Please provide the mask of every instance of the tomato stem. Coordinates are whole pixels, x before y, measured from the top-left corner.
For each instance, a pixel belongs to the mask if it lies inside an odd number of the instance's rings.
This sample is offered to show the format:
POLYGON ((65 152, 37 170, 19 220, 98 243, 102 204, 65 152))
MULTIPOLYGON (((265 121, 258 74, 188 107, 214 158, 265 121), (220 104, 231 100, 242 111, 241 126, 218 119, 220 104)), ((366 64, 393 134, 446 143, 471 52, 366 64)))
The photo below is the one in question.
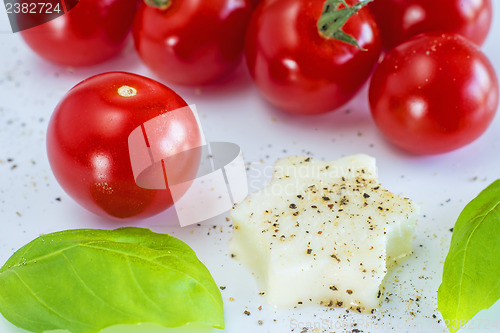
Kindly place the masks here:
POLYGON ((171 0, 144 0, 145 3, 149 6, 155 7, 159 9, 167 9, 171 4, 171 0))
POLYGON ((317 23, 318 30, 325 38, 331 38, 343 41, 357 47, 357 48, 366 52, 366 49, 361 48, 355 38, 345 33, 341 29, 350 17, 355 14, 366 5, 373 0, 367 0, 357 3, 350 7, 346 4, 345 0, 326 0, 324 4, 323 11, 317 23), (340 9, 340 5, 344 5, 344 7, 340 9))

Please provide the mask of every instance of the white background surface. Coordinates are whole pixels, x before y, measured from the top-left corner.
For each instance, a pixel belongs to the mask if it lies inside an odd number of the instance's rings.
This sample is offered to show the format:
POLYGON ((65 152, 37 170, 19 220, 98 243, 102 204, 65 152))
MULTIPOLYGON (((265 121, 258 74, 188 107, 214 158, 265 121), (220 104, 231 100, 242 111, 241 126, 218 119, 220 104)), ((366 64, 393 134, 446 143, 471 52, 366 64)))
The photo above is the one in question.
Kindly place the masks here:
MULTIPOLYGON (((394 148, 378 132, 369 114, 366 87, 355 100, 335 112, 314 117, 294 117, 274 109, 261 98, 252 83, 243 65, 222 83, 198 89, 172 86, 188 103, 197 105, 207 141, 227 141, 239 144, 249 168, 250 191, 256 190, 268 181, 272 164, 277 158, 293 154, 308 154, 314 157, 328 160, 355 153, 367 153, 377 158, 380 180, 385 187, 412 199, 421 206, 421 216, 414 239, 415 254, 387 278, 386 291, 389 302, 384 302, 375 316, 349 314, 343 309, 330 310, 318 306, 297 308, 293 310, 277 310, 267 306, 261 297, 254 276, 230 257, 226 247, 232 233, 224 214, 203 225, 183 228, 174 227, 175 216, 172 209, 135 225, 171 234, 187 242, 211 271, 218 285, 227 287, 222 292, 226 315, 226 332, 301 332, 303 326, 316 327, 318 332, 342 332, 338 327, 356 328, 365 332, 444 332, 436 306, 436 292, 441 280, 442 266, 451 236, 450 229, 464 206, 484 188, 500 176, 500 114, 485 134, 473 144, 451 153, 429 157, 412 156, 394 148)), ((77 69, 56 66, 43 61, 27 48, 18 34, 11 34, 4 9, 0 10, 0 266, 20 247, 43 233, 76 228, 115 228, 123 225, 97 217, 81 208, 68 197, 55 181, 48 164, 45 148, 45 132, 51 113, 60 99, 73 85, 94 74, 114 70, 129 71, 155 78, 140 62, 130 44, 121 57, 91 68, 77 69)), ((500 74, 500 6, 495 2, 493 28, 483 48, 500 74)), ((14 327, 0 316, 0 333, 19 333, 23 331, 14 327)))

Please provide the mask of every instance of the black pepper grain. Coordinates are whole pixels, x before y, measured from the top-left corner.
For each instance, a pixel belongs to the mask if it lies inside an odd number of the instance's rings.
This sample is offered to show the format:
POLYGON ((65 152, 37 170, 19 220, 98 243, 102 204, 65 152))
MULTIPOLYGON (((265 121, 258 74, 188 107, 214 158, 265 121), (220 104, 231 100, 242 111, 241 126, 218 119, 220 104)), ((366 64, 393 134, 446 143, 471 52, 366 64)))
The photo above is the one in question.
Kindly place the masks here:
POLYGON ((336 261, 340 263, 342 261, 334 254, 332 254, 331 257, 336 260, 336 261))

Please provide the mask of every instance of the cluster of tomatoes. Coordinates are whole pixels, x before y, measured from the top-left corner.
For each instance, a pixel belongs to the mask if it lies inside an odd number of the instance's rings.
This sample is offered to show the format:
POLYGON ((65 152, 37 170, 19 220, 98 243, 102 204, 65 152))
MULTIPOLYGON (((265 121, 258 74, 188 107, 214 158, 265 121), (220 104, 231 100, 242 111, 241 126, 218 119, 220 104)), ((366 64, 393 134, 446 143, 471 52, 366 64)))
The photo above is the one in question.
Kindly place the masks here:
MULTIPOLYGON (((244 57, 255 86, 269 102, 284 111, 296 114, 315 114, 335 110, 353 98, 364 84, 369 80, 369 104, 376 124, 389 140, 405 150, 419 154, 432 154, 448 152, 472 142, 485 131, 493 119, 499 100, 498 80, 490 62, 479 48, 487 36, 492 20, 492 0, 209 0, 80 0, 75 8, 54 20, 22 32, 23 39, 37 53, 51 62, 73 66, 93 65, 118 55, 125 44, 131 30, 135 47, 142 61, 165 82, 197 86, 210 83, 230 73, 244 57)), ((182 98, 163 85, 146 78, 124 73, 112 73, 91 78, 73 88, 55 110, 48 131, 48 148, 51 165, 61 185, 81 204, 95 212, 118 217, 149 216, 173 204, 157 191, 142 189, 128 182, 132 179, 124 136, 152 117, 186 105, 182 98), (91 101, 95 112, 90 111, 75 118, 66 116, 75 100, 91 101), (75 179, 82 179, 81 184, 75 187, 75 179), (105 135, 99 126, 108 128, 105 135), (111 177, 107 170, 115 170, 111 177)), ((172 145, 164 153, 169 154, 197 145, 199 138, 194 129, 194 119, 186 119, 181 124, 192 139, 172 145)))

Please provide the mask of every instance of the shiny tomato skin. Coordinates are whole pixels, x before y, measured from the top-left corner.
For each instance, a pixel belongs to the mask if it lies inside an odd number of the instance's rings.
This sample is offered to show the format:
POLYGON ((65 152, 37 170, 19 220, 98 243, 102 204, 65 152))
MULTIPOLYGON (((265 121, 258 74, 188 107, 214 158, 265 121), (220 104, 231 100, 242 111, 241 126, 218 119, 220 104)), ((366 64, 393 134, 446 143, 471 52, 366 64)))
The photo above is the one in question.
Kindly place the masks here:
MULTIPOLYGON (((101 216, 122 219, 137 220, 157 214, 173 204, 170 191, 146 189, 137 186, 134 178, 129 154, 128 137, 133 130, 145 122, 160 115, 185 106, 186 102, 172 90, 154 80, 134 74, 118 72, 98 74, 83 81, 71 89, 58 104, 51 118, 47 133, 47 148, 50 165, 57 180, 63 189, 77 202, 85 208, 101 216), (118 93, 118 89, 123 86, 133 87, 138 92, 134 97, 123 97, 118 93)), ((199 128, 193 114, 192 119, 183 119, 172 125, 174 129, 162 133, 160 139, 165 142, 164 157, 199 146, 200 142, 199 128), (180 129, 185 134, 183 140, 178 134, 180 129)), ((192 154, 179 168, 189 176, 196 174, 199 162, 192 154)))
POLYGON ((134 23, 133 32, 135 47, 144 63, 148 66, 150 70, 164 80, 172 83, 184 85, 200 85, 209 83, 228 74, 240 63, 244 45, 244 37, 248 21, 252 11, 250 0, 212 0, 208 1, 192 0, 172 0, 170 6, 165 9, 160 9, 144 4, 140 7, 134 23))
MULTIPOLYGON (((298 114, 311 114, 327 112, 338 108, 347 102, 355 95, 371 73, 379 57, 381 48, 378 30, 370 12, 365 7, 350 18, 344 26, 342 31, 353 36, 365 51, 338 40, 322 37, 317 28, 317 22, 322 12, 324 0, 275 0, 262 2, 254 12, 248 29, 246 41, 246 58, 249 71, 258 89, 270 103, 287 112, 298 114)), ((348 1, 349 5, 355 1, 348 1)))
POLYGON ((94 65, 114 57, 123 49, 132 26, 133 20, 137 7, 137 0, 80 0, 75 7, 65 14, 53 20, 20 32, 21 36, 30 48, 37 54, 46 60, 53 63, 70 66, 87 66, 94 65))
POLYGON ((251 0, 252 5, 255 9, 263 0, 251 0))
POLYGON ((371 112, 378 127, 390 141, 404 150, 417 154, 436 154, 448 152, 469 144, 480 136, 488 127, 495 115, 499 100, 499 89, 497 77, 493 67, 488 59, 475 44, 457 34, 428 33, 419 35, 391 50, 373 73, 369 89, 369 99, 371 112))
POLYGON ((492 5, 491 0, 376 0, 367 5, 374 14, 382 36, 382 42, 385 48, 390 49, 420 33, 437 31, 444 32, 457 33, 469 39, 478 45, 482 45, 486 38, 490 29, 492 20, 492 5))

